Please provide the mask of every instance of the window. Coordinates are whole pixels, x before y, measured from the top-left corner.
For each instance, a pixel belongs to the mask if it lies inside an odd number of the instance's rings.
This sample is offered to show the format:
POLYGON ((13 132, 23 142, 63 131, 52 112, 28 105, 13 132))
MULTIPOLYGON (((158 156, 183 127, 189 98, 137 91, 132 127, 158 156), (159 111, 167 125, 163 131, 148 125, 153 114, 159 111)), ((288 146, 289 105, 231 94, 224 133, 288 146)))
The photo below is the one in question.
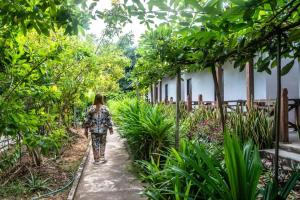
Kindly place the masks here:
POLYGON ((191 95, 190 96, 193 94, 192 93, 192 81, 193 80, 189 79, 187 81, 187 96, 191 95))
POLYGON ((168 101, 169 100, 168 97, 168 84, 165 84, 165 100, 168 101))
POLYGON ((160 81, 159 84, 159 102, 162 102, 162 81, 160 81))
POLYGON ((155 103, 159 102, 158 101, 158 88, 159 87, 155 86, 155 103))

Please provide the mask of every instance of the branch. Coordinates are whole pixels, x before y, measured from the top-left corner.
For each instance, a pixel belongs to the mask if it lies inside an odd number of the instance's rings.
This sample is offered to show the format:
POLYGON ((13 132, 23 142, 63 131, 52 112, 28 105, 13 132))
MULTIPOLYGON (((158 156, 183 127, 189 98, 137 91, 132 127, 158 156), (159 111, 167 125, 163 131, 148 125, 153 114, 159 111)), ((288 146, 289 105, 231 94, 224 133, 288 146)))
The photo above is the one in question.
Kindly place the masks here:
POLYGON ((8 100, 12 93, 20 84, 24 82, 26 78, 30 76, 34 70, 38 69, 38 67, 42 65, 48 58, 47 57, 43 59, 32 68, 21 80, 17 82, 15 86, 11 89, 5 97, 4 100, 8 100))
POLYGON ((272 21, 281 13, 287 8, 295 2, 297 0, 293 0, 287 4, 279 11, 269 20, 266 22, 269 23, 272 21))

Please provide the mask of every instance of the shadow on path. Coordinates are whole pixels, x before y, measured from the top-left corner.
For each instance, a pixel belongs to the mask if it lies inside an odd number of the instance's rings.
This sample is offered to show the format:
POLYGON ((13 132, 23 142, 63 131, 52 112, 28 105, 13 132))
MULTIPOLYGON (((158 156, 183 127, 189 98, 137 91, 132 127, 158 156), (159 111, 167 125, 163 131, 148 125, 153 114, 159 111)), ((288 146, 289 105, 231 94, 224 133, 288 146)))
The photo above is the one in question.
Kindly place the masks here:
POLYGON ((141 197, 138 193, 142 191, 143 187, 141 183, 133 174, 129 172, 129 167, 131 163, 129 156, 124 144, 124 140, 120 138, 120 137, 116 130, 113 135, 107 135, 106 154, 107 163, 94 166, 93 161, 92 147, 91 149, 82 175, 75 195, 75 200, 137 200, 146 199, 141 197))

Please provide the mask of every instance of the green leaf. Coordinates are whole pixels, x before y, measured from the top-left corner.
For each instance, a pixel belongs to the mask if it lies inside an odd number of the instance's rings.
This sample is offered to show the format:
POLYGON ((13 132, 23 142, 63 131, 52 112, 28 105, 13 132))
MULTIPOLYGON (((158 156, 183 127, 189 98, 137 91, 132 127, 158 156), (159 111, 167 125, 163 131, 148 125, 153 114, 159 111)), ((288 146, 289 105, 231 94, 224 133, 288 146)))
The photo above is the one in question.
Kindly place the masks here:
POLYGON ((96 7, 97 3, 98 2, 94 2, 90 4, 89 9, 90 10, 92 10, 96 7))
POLYGON ((281 69, 281 76, 283 76, 287 74, 292 68, 294 64, 294 60, 293 60, 290 62, 281 69))
POLYGON ((275 11, 277 6, 277 0, 269 0, 270 5, 273 11, 275 11))
POLYGON ((300 28, 296 29, 295 29, 291 31, 289 36, 288 39, 290 42, 296 41, 300 40, 300 28))
POLYGON ((132 0, 133 2, 133 3, 137 4, 138 8, 142 10, 146 10, 145 9, 143 5, 140 1, 141 0, 132 0))
POLYGON ((256 10, 253 8, 249 8, 251 9, 246 10, 244 13, 243 19, 246 21, 250 21, 256 10))
POLYGON ((180 22, 178 23, 182 26, 187 26, 187 28, 190 24, 191 23, 185 22, 180 22))
POLYGON ((184 17, 188 18, 192 18, 193 16, 191 13, 184 11, 180 13, 182 14, 181 15, 184 17))
POLYGON ((243 6, 245 5, 245 1, 241 0, 231 0, 231 2, 242 7, 243 6))

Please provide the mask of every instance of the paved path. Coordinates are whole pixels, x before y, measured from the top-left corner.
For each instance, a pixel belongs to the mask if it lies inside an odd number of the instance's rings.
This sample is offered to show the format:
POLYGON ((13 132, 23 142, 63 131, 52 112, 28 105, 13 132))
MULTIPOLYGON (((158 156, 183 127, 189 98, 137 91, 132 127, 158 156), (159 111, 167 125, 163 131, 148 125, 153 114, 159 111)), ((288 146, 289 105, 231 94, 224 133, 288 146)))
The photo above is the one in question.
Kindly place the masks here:
POLYGON ((107 135, 106 155, 107 163, 94 166, 93 161, 92 149, 91 148, 90 153, 75 195, 75 200, 139 200, 144 199, 138 193, 143 190, 142 184, 140 182, 133 174, 129 172, 129 168, 131 163, 128 153, 124 145, 124 140, 120 138, 119 134, 115 131, 113 135, 107 135))

